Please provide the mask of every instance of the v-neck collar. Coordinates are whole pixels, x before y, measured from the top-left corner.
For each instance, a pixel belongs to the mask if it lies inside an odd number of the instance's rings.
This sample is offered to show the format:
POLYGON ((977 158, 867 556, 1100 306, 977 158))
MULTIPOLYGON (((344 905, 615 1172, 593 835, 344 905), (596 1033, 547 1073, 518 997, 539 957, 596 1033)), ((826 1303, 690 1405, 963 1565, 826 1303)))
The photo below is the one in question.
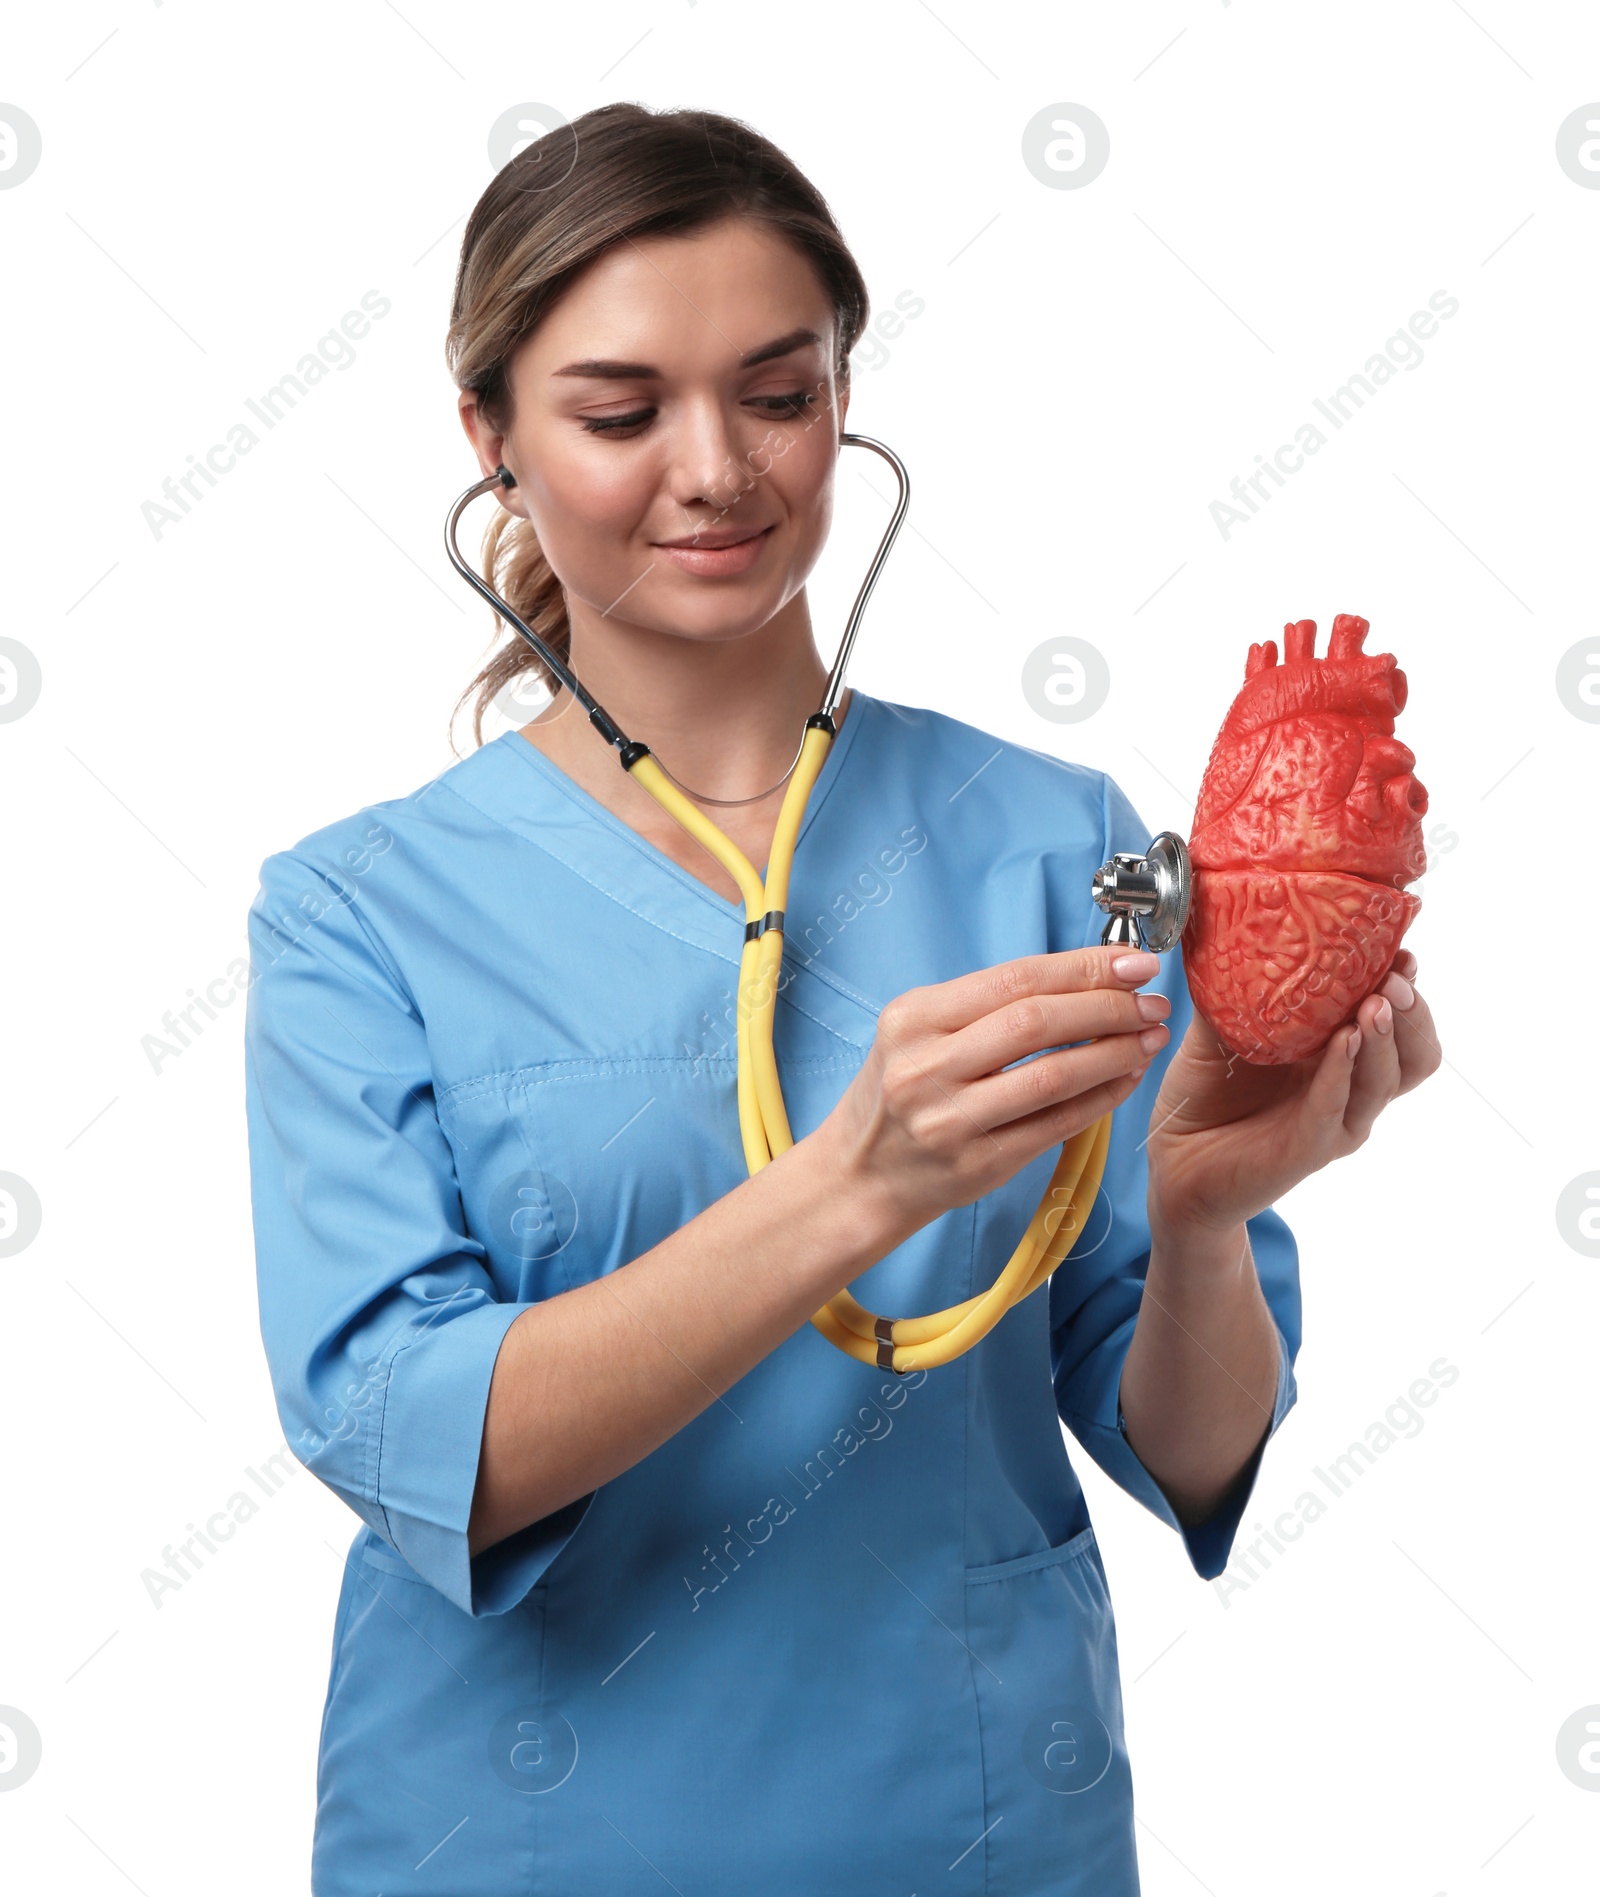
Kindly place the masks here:
MULTIPOLYGON (((737 966, 742 945, 743 905, 730 903, 610 811, 514 729, 487 743, 446 776, 445 785, 480 811, 561 861, 590 885, 677 938, 686 939, 737 966)), ((797 839, 797 876, 801 846, 850 757, 863 726, 879 717, 879 702, 853 687, 849 711, 812 790, 797 839)))

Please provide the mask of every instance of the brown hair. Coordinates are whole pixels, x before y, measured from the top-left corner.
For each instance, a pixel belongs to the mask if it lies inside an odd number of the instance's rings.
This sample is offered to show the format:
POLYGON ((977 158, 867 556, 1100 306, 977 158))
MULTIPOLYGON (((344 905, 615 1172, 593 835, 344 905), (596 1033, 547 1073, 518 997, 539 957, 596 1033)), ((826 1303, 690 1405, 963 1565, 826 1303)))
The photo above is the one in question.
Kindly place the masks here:
MULTIPOLYGON (((634 102, 600 106, 532 142, 496 174, 468 218, 461 247, 446 342, 447 363, 459 389, 476 391, 484 417, 503 434, 513 421, 508 367, 515 351, 582 271, 616 243, 651 234, 687 232, 735 214, 761 221, 787 236, 807 255, 837 314, 837 378, 848 379, 850 353, 866 324, 870 303, 863 278, 823 197, 781 150, 741 121, 718 114, 686 110, 654 112, 634 102)), ((571 637, 564 590, 542 551, 533 524, 499 507, 483 541, 483 576, 552 649, 566 659, 571 637)), ((549 677, 535 652, 497 611, 496 631, 510 634, 461 694, 456 711, 475 690, 473 736, 481 746, 483 713, 508 683, 526 672, 549 677)))

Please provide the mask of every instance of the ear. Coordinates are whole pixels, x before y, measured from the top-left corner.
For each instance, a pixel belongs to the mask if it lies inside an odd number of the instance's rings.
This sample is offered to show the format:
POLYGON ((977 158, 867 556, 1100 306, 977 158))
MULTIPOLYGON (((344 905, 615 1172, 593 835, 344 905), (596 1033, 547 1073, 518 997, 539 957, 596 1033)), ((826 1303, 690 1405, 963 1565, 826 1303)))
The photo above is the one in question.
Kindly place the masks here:
POLYGON ((528 518, 521 491, 519 470, 508 457, 508 439, 490 425, 480 406, 477 391, 465 390, 458 395, 458 413, 483 475, 492 475, 503 463, 519 481, 519 487, 510 490, 500 489, 496 496, 502 508, 524 519, 528 518))

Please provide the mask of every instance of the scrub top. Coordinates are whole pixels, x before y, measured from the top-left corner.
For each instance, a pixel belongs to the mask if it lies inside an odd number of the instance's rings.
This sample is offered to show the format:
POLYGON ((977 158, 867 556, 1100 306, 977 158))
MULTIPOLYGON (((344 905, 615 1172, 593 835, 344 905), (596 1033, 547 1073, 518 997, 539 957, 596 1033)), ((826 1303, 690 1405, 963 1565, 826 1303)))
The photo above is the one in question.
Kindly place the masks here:
MULTIPOLYGON (((261 1328, 288 1444, 360 1517, 339 1593, 319 1754, 312 1876, 315 1897, 829 1893, 830 1897, 1137 1892, 1133 1802, 1108 1581, 1061 1424, 1116 1483, 1176 1529, 1177 1518, 1124 1437, 1117 1393, 1148 1261, 1144 1140, 1161 1075, 1191 1016, 1178 950, 1150 986, 1170 997, 1172 1038, 1116 1117, 1105 1178, 1084 1234, 1052 1279, 953 1364, 904 1376, 856 1363, 806 1324, 657 1450, 601 1488, 470 1557, 467 1530, 488 1390, 501 1338, 522 1309, 632 1261, 742 1182, 733 1020, 743 912, 671 862, 511 730, 408 795, 371 806, 266 859, 252 911, 246 1083, 261 1328)), ((897 993, 1026 955, 1098 942, 1090 876, 1116 850, 1143 852, 1151 833, 1113 780, 938 714, 856 693, 809 802, 795 860, 774 1040, 795 1139, 823 1121, 869 1052, 879 1011, 897 993)), ((1051 1177, 1054 1147, 989 1196, 940 1216, 851 1284, 866 1307, 898 1317, 948 1307, 988 1287, 1010 1255, 1051 1177)), ((1295 1240, 1270 1209, 1249 1222, 1256 1264, 1281 1340, 1274 1431, 1292 1403, 1301 1314, 1295 1240)), ((1178 1532, 1200 1576, 1222 1571, 1259 1459, 1208 1521, 1178 1532)))

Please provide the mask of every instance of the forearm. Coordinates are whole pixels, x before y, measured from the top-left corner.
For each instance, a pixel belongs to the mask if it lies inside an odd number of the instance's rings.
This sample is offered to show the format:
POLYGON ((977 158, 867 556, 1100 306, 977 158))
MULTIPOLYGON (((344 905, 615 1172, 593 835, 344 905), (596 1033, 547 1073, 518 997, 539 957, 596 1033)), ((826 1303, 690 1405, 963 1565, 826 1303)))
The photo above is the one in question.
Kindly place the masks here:
POLYGON ((1203 1520, 1214 1510, 1258 1448, 1270 1426, 1277 1387, 1280 1349, 1276 1327, 1258 1280, 1244 1224, 1224 1233, 1171 1230, 1155 1223, 1145 1291, 1120 1383, 1127 1440, 1186 1526, 1203 1520))
POLYGON ((897 1243, 865 1191, 854 1189, 826 1124, 646 1253, 602 1277, 528 1307, 507 1329, 492 1376, 468 1538, 474 1554, 624 1472, 676 1433, 810 1318, 813 1312, 897 1243))

